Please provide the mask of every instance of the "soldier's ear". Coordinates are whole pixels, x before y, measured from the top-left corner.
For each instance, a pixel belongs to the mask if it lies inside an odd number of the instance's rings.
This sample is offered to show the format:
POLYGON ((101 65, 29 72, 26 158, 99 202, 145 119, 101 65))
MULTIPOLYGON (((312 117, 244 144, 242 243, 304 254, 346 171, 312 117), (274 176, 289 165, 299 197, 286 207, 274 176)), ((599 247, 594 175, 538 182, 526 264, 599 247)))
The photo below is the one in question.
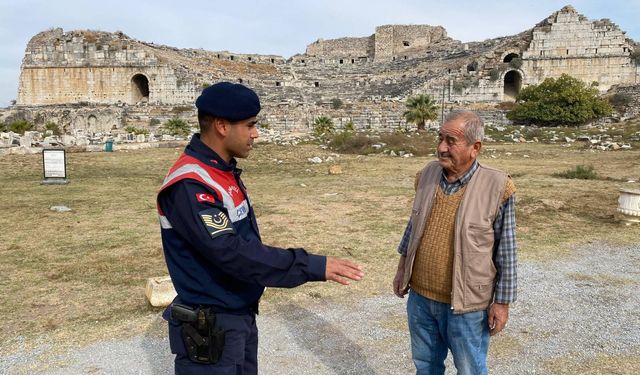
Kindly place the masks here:
POLYGON ((226 120, 219 118, 215 118, 212 123, 213 130, 217 133, 223 136, 226 136, 228 132, 228 128, 229 124, 226 120))

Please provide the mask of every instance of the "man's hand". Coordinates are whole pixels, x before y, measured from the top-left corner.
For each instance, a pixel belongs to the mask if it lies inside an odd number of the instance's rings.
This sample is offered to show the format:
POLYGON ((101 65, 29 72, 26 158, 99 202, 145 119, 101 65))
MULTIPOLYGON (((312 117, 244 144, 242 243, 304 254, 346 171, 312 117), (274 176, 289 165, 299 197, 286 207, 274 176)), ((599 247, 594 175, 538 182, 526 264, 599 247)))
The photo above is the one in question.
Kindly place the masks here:
POLYGON ((344 285, 349 285, 348 279, 359 281, 365 275, 362 271, 362 267, 347 260, 331 257, 327 257, 326 264, 325 278, 328 280, 334 281, 344 285))
POLYGON ((403 299, 407 293, 407 289, 401 289, 404 278, 405 272, 404 267, 406 258, 403 254, 400 258, 398 265, 396 274, 393 281, 393 290, 395 295, 403 299))
POLYGON ((488 323, 490 331, 490 335, 493 336, 498 333, 502 331, 505 327, 508 320, 509 312, 509 304, 504 304, 494 303, 489 307, 488 318, 488 323))

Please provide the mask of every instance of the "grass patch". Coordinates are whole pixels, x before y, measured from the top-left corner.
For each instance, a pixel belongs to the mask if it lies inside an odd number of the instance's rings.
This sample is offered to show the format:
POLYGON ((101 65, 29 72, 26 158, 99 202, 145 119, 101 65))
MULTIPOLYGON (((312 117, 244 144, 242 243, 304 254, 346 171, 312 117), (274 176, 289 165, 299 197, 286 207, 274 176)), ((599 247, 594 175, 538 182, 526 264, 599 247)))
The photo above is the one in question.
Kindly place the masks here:
POLYGON ((591 180, 598 179, 598 175, 595 171, 594 167, 592 165, 586 166, 582 165, 578 165, 575 167, 558 173, 554 173, 553 176, 562 178, 573 179, 591 180))
POLYGON ((332 135, 328 141, 328 144, 331 149, 341 153, 367 155, 367 154, 388 153, 392 151, 397 154, 402 153, 410 153, 416 156, 426 156, 435 152, 435 132, 423 131, 412 133, 406 133, 400 132, 376 134, 368 133, 357 133, 345 131, 332 135))

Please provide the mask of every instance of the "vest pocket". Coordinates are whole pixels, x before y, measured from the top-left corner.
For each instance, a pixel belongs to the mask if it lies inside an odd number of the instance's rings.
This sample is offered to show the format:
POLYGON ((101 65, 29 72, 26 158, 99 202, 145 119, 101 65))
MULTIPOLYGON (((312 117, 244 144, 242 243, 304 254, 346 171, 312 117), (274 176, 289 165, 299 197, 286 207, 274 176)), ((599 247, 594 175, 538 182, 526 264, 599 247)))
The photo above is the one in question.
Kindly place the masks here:
POLYGON ((494 238, 494 231, 492 226, 485 226, 477 224, 472 223, 467 226, 467 235, 471 243, 469 244, 472 245, 469 250, 473 252, 492 252, 493 248, 494 238))
POLYGON ((489 283, 481 284, 469 284, 465 287, 464 300, 464 306, 468 307, 476 305, 488 305, 491 301, 493 297, 494 287, 493 280, 489 283))
POLYGON ((467 260, 465 267, 464 280, 464 302, 465 306, 489 303, 493 296, 495 281, 496 269, 492 259, 492 251, 485 252, 472 252, 466 254, 467 260))

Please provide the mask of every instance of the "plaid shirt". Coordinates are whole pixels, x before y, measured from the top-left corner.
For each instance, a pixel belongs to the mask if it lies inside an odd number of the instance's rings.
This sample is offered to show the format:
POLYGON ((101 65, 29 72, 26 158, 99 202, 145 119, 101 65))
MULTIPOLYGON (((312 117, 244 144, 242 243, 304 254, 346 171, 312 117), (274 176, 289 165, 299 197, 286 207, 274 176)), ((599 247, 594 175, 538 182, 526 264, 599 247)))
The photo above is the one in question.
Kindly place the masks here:
MULTIPOLYGON (((500 207, 493 225, 495 235, 493 260, 497 271, 496 280, 497 278, 494 303, 510 303, 516 301, 517 293, 517 255, 515 209, 515 192, 500 207)), ((447 181, 444 171, 440 182, 440 186, 445 194, 449 195, 453 194, 462 188, 471 178, 480 165, 475 160, 472 167, 459 179, 451 183, 447 181)), ((411 219, 409 219, 401 241, 398 247, 398 252, 402 255, 406 256, 412 229, 412 224, 411 219)))

